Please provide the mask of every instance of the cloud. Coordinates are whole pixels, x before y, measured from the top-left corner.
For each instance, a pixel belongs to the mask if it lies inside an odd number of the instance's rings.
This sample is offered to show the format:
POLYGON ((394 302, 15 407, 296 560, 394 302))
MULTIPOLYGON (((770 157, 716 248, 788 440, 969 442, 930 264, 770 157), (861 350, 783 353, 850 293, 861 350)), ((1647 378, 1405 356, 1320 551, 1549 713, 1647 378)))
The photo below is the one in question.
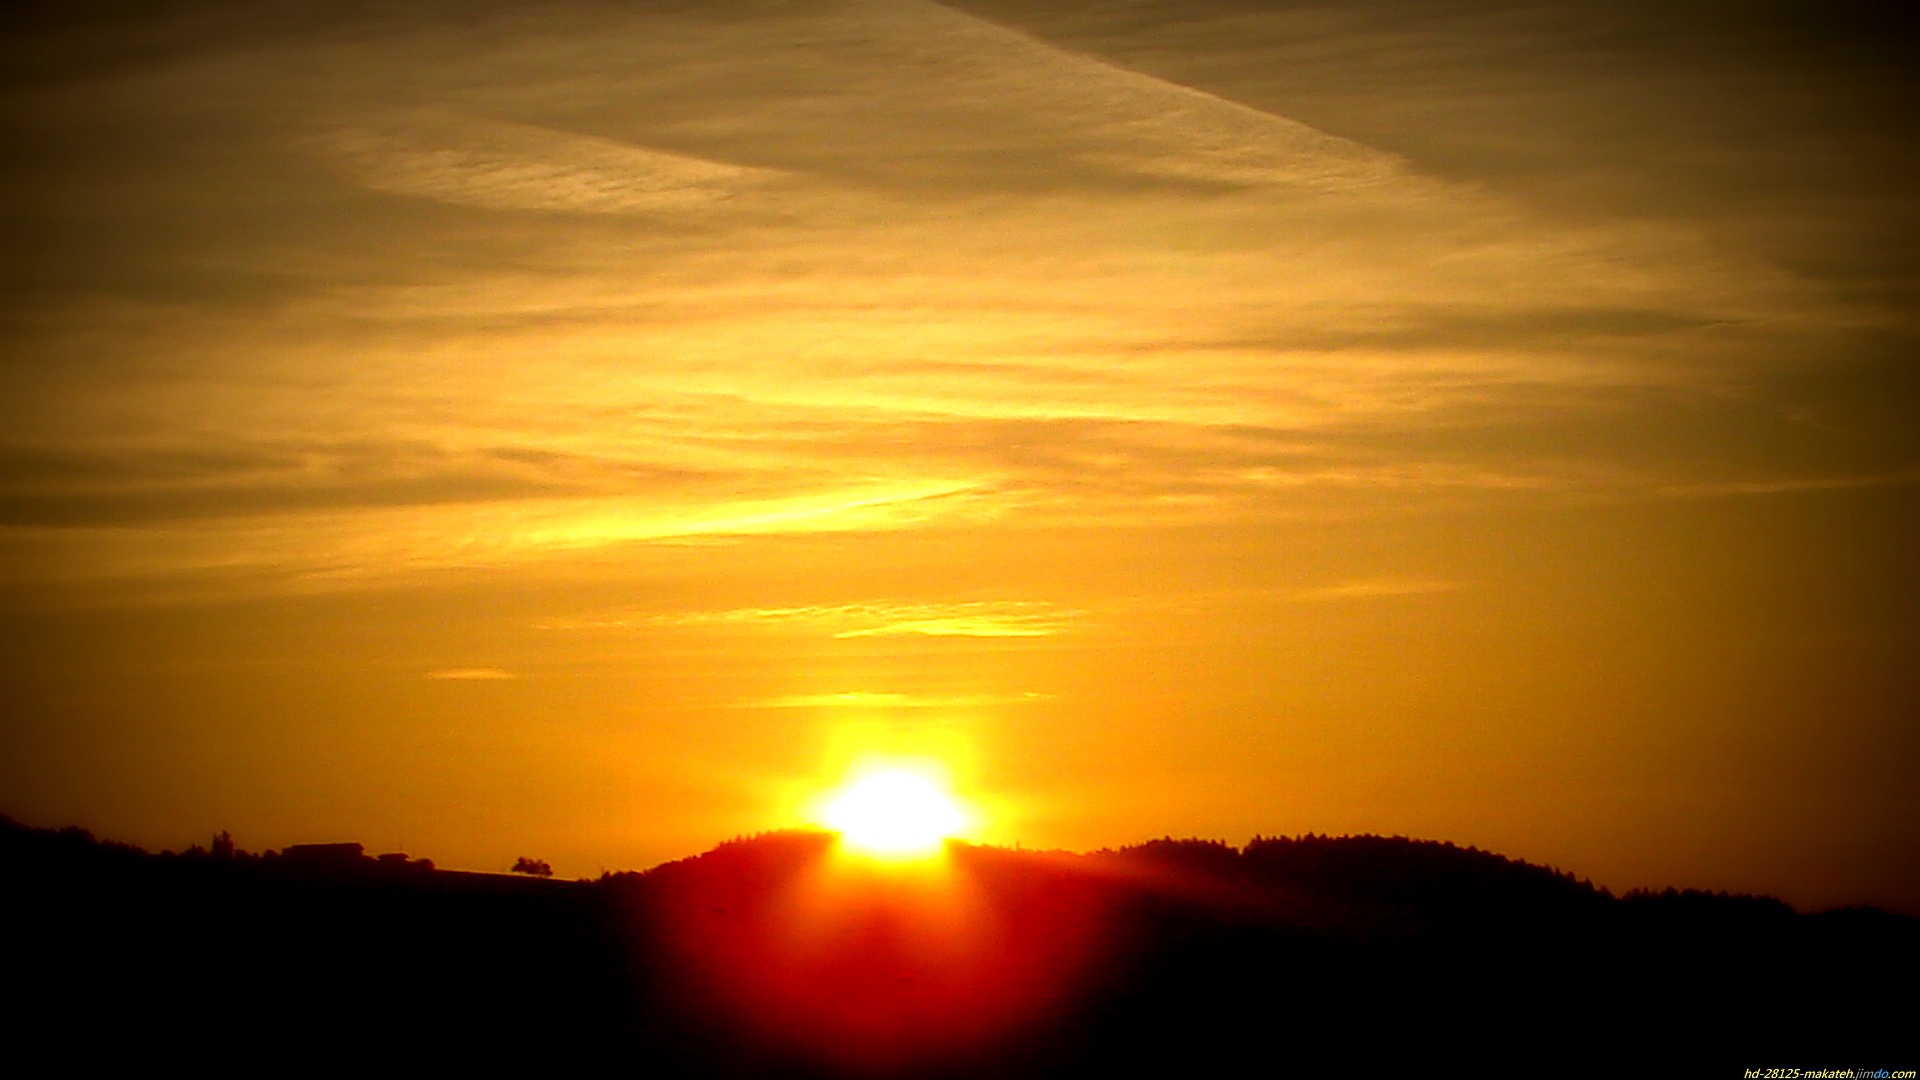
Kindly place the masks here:
POLYGON ((932 637, 1002 638, 1048 637, 1068 632, 1086 613, 1039 601, 988 601, 978 602, 903 604, 869 603, 820 606, 772 607, 665 613, 633 613, 544 620, 536 625, 545 630, 622 630, 648 626, 691 627, 723 626, 772 628, 795 627, 841 639, 913 635, 932 637))
POLYGON ((835 638, 848 638, 914 635, 938 637, 1046 637, 1066 632, 1084 613, 1037 602, 993 602, 931 605, 882 606, 855 614, 854 621, 871 620, 871 624, 836 631, 835 638))
POLYGON ((336 128, 304 140, 307 146, 330 160, 355 181, 376 190, 496 210, 590 214, 645 215, 709 210, 782 181, 780 171, 731 164, 542 127, 473 117, 427 115, 392 118, 376 125, 336 128))
POLYGON ((1463 583, 1448 580, 1393 577, 1389 576, 1356 580, 1301 590, 1292 594, 1294 600, 1309 602, 1343 601, 1425 595, 1455 591, 1464 587, 1463 583))
POLYGON ((918 92, 927 107, 959 113, 968 101, 994 102, 1009 117, 1032 123, 1034 141, 1049 138, 1088 166, 1162 180, 1229 187, 1275 185, 1311 190, 1337 190, 1373 184, 1404 175, 1394 156, 1286 118, 1044 42, 1020 32, 935 3, 869 0, 848 6, 848 19, 904 55, 929 79, 918 92))
POLYGON ((1788 477, 1769 479, 1711 481, 1662 485, 1655 490, 1661 495, 1681 497, 1722 497, 1783 494, 1823 491, 1834 491, 1920 484, 1920 469, 1909 469, 1896 472, 1864 475, 1821 477, 1788 477))
POLYGON ((1053 695, 1034 692, 1010 694, 930 695, 888 692, 853 691, 837 693, 789 695, 745 703, 746 707, 854 710, 881 709, 956 709, 981 708, 1038 702, 1052 700, 1053 695))
POLYGON ((91 446, 31 445, 0 446, 0 525, 100 527, 565 498, 644 489, 679 492, 708 483, 725 483, 738 490, 738 478, 616 457, 512 446, 449 446, 422 440, 333 437, 272 437, 264 435, 202 448, 178 440, 102 439, 91 446))
POLYGON ((450 681, 495 681, 519 679, 518 675, 501 669, 493 668, 452 668, 429 672, 426 677, 430 679, 450 681))

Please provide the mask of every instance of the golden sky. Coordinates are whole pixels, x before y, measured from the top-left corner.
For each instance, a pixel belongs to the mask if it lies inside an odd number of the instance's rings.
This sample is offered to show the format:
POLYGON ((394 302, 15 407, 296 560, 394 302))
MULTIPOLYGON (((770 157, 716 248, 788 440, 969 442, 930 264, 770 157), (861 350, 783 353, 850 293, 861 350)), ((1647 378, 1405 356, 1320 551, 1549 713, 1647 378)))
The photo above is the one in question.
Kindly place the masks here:
POLYGON ((1371 831, 1448 839, 1572 869, 1613 887, 1689 885, 1920 910, 1919 362, 1911 29, 1842 5, 1718 17, 1665 5, 848 0, 368 6, 182 3, 16 6, 0 49, 0 633, 5 634, 0 813, 174 848, 228 828, 246 848, 346 838, 485 869, 540 856, 565 875, 640 867, 783 824, 860 753, 938 755, 988 811, 982 839, 1078 849, 1172 835, 1371 831))

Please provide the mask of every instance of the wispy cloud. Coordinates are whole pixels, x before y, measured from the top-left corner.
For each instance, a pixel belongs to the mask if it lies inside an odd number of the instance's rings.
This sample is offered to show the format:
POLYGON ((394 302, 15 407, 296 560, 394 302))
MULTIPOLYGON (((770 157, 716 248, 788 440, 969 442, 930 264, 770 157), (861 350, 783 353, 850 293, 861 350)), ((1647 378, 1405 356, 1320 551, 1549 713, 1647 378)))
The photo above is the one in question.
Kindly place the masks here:
POLYGON ((1085 613, 1039 602, 1017 601, 924 605, 883 606, 847 611, 844 620, 861 624, 837 631, 834 637, 849 638, 905 635, 975 637, 1045 637, 1068 631, 1085 613))
POLYGON ((1656 489, 1660 495, 1682 497, 1713 497, 1784 494, 1821 491, 1834 491, 1920 484, 1920 468, 1894 472, 1844 476, 1814 477, 1785 477, 1770 479, 1726 480, 1662 485, 1656 489))
POLYGON ((450 681, 497 681, 519 679, 517 674, 499 668, 453 668, 430 671, 426 677, 430 679, 450 681))
POLYGON ((1320 602, 1416 596, 1449 592, 1464 588, 1464 583, 1446 580, 1384 576, 1372 578, 1366 578, 1300 590, 1290 595, 1292 599, 1305 602, 1320 602))
POLYGON ((754 708, 861 710, 985 708, 1039 702, 1053 699, 1051 695, 1034 692, 1007 694, 935 695, 887 692, 850 691, 836 693, 787 695, 743 704, 754 708))
POLYGON ((358 182, 376 190, 498 210, 600 214, 656 214, 709 209, 782 180, 780 171, 732 164, 541 127, 457 115, 409 114, 366 126, 338 127, 303 141, 358 182))
POLYGON ((911 42, 915 58, 956 94, 1002 103, 1010 116, 1033 126, 1031 140, 1050 139, 1089 166, 1184 183, 1235 186, 1279 185, 1314 190, 1337 190, 1372 184, 1404 174, 1395 156, 1202 91, 1062 48, 934 2, 866 0, 847 9, 863 31, 889 41, 911 42))
POLYGON ((986 601, 980 602, 903 604, 871 603, 818 606, 746 608, 709 611, 616 614, 543 620, 538 627, 555 630, 618 630, 652 626, 796 628, 841 639, 909 635, 939 637, 1022 638, 1054 636, 1069 631, 1086 613, 1039 601, 986 601))

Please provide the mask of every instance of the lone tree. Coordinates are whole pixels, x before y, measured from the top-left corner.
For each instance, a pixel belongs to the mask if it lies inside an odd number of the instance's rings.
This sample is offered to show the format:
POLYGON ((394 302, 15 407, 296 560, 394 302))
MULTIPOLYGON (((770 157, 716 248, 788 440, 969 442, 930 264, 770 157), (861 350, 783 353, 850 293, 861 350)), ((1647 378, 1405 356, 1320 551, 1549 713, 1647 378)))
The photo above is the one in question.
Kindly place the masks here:
POLYGON ((549 863, 544 860, 535 860, 523 856, 518 858, 512 869, 512 872, 541 877, 551 877, 553 872, 549 863))

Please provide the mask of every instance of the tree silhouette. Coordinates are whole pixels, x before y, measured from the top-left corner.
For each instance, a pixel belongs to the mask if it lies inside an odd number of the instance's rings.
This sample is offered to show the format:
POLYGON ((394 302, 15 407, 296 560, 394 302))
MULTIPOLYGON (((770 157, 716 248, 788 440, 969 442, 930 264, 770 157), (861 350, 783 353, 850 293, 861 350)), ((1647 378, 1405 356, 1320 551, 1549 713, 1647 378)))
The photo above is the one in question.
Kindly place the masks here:
POLYGON ((541 877, 550 877, 554 874, 549 863, 544 860, 535 860, 523 856, 518 858, 511 872, 541 877))

